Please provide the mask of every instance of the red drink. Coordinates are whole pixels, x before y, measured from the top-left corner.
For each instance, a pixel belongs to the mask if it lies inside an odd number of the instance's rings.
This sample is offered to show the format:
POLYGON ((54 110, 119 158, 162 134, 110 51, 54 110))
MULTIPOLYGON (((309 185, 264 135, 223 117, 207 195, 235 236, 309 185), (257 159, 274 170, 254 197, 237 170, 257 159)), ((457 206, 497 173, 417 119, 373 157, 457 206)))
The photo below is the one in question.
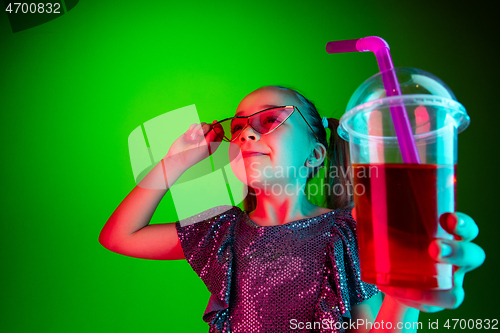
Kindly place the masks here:
POLYGON ((428 289, 449 289, 453 287, 452 276, 452 265, 433 262, 428 252, 428 245, 433 238, 452 238, 439 225, 438 219, 441 214, 455 211, 455 177, 456 165, 402 164, 353 164, 355 200, 362 280, 373 284, 428 289))

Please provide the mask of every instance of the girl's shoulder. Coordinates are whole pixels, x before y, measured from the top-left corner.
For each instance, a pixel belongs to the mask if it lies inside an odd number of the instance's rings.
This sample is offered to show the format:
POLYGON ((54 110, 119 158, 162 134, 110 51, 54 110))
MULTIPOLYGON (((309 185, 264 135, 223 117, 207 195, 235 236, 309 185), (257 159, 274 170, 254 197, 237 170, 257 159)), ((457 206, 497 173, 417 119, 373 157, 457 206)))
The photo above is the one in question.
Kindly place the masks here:
POLYGON ((327 215, 330 217, 329 223, 330 221, 332 239, 337 239, 339 235, 343 235, 341 238, 347 237, 349 239, 356 238, 356 221, 352 215, 352 211, 348 209, 336 209, 331 211, 330 209, 331 213, 327 215))
POLYGON ((235 206, 224 205, 211 208, 198 214, 192 216, 178 221, 179 227, 184 227, 202 222, 207 223, 218 223, 235 219, 240 217, 244 213, 240 208, 235 206))
POLYGON ((351 224, 356 222, 353 216, 353 212, 349 209, 335 209, 324 208, 324 209, 319 211, 319 213, 317 217, 323 216, 325 215, 330 217, 332 221, 333 222, 337 220, 340 220, 348 222, 351 224))
POLYGON ((177 234, 186 257, 190 263, 195 258, 205 258, 206 253, 210 253, 210 249, 218 249, 224 247, 223 245, 233 240, 235 221, 239 220, 242 216, 242 212, 240 208, 232 206, 218 206, 205 211, 186 219, 181 220, 176 223, 177 234))

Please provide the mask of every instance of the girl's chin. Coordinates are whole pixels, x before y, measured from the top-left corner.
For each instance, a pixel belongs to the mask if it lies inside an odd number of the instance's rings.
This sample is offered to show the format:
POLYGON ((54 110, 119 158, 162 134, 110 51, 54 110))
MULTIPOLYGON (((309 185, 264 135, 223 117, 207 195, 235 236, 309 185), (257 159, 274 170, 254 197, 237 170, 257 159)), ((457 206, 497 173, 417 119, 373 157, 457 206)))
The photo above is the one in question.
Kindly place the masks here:
POLYGON ((266 181, 262 179, 249 177, 241 177, 238 175, 235 176, 244 184, 253 188, 260 188, 265 186, 266 185, 266 181))
POLYGON ((230 165, 233 172, 238 179, 242 182, 248 185, 250 182, 257 181, 263 181, 263 172, 262 172, 259 164, 252 163, 243 159, 236 159, 231 161, 230 165))

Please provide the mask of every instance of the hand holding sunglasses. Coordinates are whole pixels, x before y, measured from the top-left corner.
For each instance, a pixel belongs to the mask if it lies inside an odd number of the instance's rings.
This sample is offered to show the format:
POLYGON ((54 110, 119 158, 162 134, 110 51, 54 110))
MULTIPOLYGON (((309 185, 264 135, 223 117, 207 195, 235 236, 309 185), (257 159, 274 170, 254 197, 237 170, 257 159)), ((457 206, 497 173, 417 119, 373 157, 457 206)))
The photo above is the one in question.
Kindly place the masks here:
POLYGON ((204 123, 196 124, 192 124, 186 132, 174 141, 169 150, 166 156, 180 166, 186 169, 186 170, 211 155, 219 147, 221 140, 219 136, 212 129, 218 127, 215 120, 213 124, 204 123))

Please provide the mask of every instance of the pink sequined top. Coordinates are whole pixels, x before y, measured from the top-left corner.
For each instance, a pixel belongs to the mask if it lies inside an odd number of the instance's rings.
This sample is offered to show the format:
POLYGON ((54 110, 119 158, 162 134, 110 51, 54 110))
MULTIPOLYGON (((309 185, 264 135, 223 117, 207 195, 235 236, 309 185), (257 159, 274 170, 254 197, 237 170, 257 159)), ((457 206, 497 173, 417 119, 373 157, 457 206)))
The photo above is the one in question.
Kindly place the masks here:
POLYGON ((177 231, 186 259, 212 293, 203 318, 210 326, 209 332, 247 333, 254 332, 344 332, 340 327, 344 317, 350 318, 351 306, 367 299, 379 292, 376 286, 362 282, 360 278, 356 232, 356 224, 348 210, 337 210, 314 217, 275 226, 260 226, 249 219, 247 214, 236 207, 220 206, 197 216, 198 220, 205 214, 211 217, 196 223, 183 226, 177 221, 177 231), (217 214, 217 208, 222 212, 217 214))

